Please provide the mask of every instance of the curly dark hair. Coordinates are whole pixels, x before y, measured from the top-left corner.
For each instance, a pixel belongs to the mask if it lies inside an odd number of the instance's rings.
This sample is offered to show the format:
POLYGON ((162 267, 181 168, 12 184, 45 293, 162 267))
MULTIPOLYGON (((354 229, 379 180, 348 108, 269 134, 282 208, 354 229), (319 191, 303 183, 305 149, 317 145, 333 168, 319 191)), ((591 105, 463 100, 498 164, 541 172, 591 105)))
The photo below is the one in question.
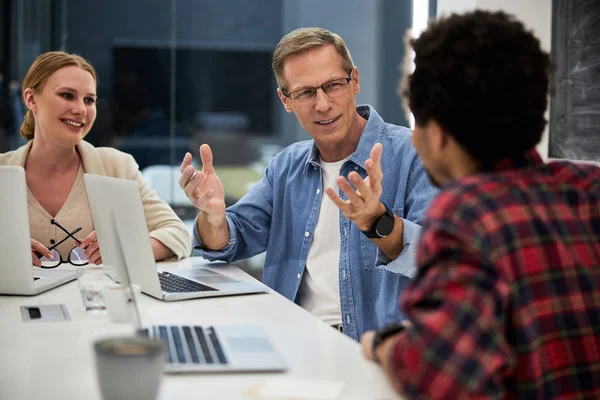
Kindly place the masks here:
POLYGON ((446 131, 473 157, 484 165, 489 165, 505 157, 518 157, 535 146, 540 141, 546 122, 544 115, 547 104, 551 64, 549 55, 541 49, 539 40, 512 16, 505 13, 477 10, 463 15, 455 14, 432 23, 418 38, 409 41, 415 52, 415 70, 410 76, 406 76, 401 89, 415 118, 416 125, 423 126, 433 119, 446 131))

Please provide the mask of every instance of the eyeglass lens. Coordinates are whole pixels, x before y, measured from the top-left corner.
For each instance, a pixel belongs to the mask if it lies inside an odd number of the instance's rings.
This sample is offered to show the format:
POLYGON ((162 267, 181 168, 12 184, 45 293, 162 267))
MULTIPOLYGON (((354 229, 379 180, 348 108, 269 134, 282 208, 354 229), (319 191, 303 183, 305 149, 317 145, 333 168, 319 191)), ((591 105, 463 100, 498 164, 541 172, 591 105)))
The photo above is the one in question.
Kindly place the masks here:
MULTIPOLYGON (((68 261, 72 264, 78 266, 87 265, 88 261, 84 254, 85 250, 78 247, 74 247, 70 252, 68 261)), ((48 258, 44 256, 40 258, 41 266, 46 268, 55 267, 61 263, 62 259, 60 253, 55 249, 50 250, 52 254, 52 258, 48 258)))

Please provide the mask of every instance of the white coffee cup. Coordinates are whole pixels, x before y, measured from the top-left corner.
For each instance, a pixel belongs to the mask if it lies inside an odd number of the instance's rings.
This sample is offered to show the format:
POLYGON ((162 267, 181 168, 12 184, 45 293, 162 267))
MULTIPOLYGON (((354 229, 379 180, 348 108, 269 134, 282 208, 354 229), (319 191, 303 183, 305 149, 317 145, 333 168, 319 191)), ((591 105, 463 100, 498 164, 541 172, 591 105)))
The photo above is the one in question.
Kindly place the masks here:
MULTIPOLYGON (((132 321, 134 311, 131 302, 132 300, 129 288, 119 283, 113 283, 106 286, 102 291, 102 295, 109 318, 113 322, 128 322, 132 321)), ((140 286, 136 284, 132 284, 133 293, 136 297, 136 301, 139 301, 139 297, 141 292, 140 286)))

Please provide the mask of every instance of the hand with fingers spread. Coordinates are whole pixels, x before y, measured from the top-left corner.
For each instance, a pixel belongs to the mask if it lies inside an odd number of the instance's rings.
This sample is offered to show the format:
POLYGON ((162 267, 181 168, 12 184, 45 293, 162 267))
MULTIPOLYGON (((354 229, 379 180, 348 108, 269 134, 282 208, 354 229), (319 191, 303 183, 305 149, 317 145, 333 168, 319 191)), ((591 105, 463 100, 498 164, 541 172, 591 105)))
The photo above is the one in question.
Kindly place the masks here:
POLYGON ((199 151, 203 166, 201 171, 196 171, 192 165, 192 155, 187 152, 180 167, 181 173, 179 183, 195 207, 206 214, 209 221, 219 222, 224 219, 225 213, 225 203, 223 186, 213 167, 213 155, 211 149, 207 144, 202 144, 199 151))
POLYGON ((339 177, 337 181, 340 188, 346 195, 349 200, 344 200, 331 188, 325 188, 326 193, 342 212, 344 216, 353 221, 359 229, 365 231, 371 229, 374 222, 378 217, 385 213, 385 207, 381 202, 383 172, 381 166, 381 159, 382 147, 381 143, 377 143, 372 148, 369 159, 365 161, 365 166, 368 176, 363 180, 357 172, 351 172, 348 176, 350 183, 343 177, 339 177))
POLYGON ((102 264, 102 258, 100 252, 100 250, 95 231, 93 231, 78 244, 80 248, 84 249, 84 257, 88 260, 89 264, 102 264))
POLYGON ((225 213, 226 207, 223 186, 213 167, 213 154, 208 144, 202 144, 199 150, 203 166, 201 171, 196 171, 192 165, 192 157, 190 153, 186 153, 180 168, 181 172, 179 183, 194 206, 200 210, 196 224, 196 229, 205 249, 216 250, 223 248, 229 242, 229 230, 226 222, 225 213))
POLYGON ((30 239, 31 243, 32 261, 33 265, 37 267, 41 267, 41 262, 40 257, 43 256, 47 257, 48 259, 52 259, 53 257, 52 253, 43 244, 36 240, 30 239))

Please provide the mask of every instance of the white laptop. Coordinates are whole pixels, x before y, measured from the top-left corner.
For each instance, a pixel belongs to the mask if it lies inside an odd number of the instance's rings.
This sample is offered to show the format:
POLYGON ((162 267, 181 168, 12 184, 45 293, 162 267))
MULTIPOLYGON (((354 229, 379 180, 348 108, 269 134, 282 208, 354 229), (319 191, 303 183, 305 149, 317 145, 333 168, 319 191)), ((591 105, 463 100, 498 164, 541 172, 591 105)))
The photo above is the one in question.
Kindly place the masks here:
POLYGON ((0 189, 3 193, 0 197, 0 294, 27 295, 35 295, 70 281, 76 279, 76 273, 74 267, 67 270, 33 268, 32 261, 28 212, 27 189, 24 169, 19 166, 0 166, 0 189))
POLYGON ((199 268, 168 270, 158 274, 152 250, 138 185, 135 181, 88 174, 83 174, 95 228, 104 264, 114 266, 117 271, 117 280, 123 281, 122 275, 124 266, 120 265, 118 254, 118 244, 114 233, 118 229, 123 242, 123 249, 129 260, 129 271, 133 283, 139 284, 143 292, 153 297, 167 301, 174 301, 188 299, 257 293, 269 291, 264 285, 247 283, 233 279, 207 268, 199 268), (116 220, 126 222, 117 224, 116 220))
MULTIPOLYGON (((137 335, 160 339, 164 341, 167 349, 167 357, 166 372, 274 372, 287 370, 287 365, 281 356, 274 348, 265 329, 260 326, 244 325, 236 326, 162 325, 154 325, 143 327, 136 297, 132 295, 132 301, 134 312, 134 322, 137 335)), ((123 265, 123 283, 128 286, 132 280, 131 267, 135 258, 135 254, 125 250, 126 240, 121 234, 127 230, 123 228, 130 222, 122 219, 118 219, 114 214, 109 217, 113 227, 116 246, 114 255, 118 265, 123 265)))

